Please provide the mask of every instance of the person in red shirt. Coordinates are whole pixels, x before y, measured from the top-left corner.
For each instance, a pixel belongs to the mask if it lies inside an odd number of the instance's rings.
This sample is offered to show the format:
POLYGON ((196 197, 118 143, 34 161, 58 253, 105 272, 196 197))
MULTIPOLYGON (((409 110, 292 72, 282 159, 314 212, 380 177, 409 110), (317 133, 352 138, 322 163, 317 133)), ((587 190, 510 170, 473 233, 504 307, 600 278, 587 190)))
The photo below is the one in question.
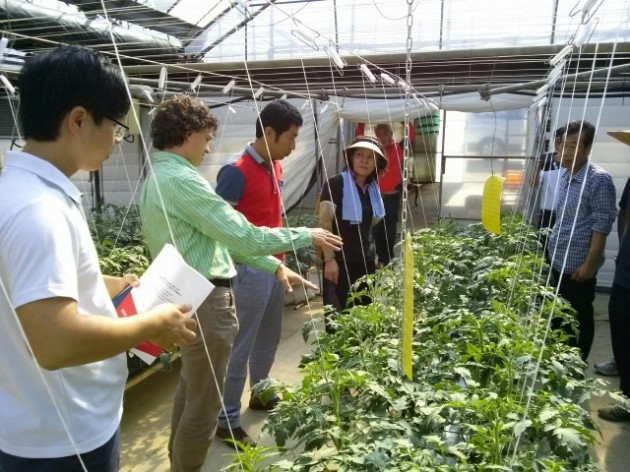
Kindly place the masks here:
MULTIPOLYGON (((410 146, 414 147, 413 146, 416 138, 416 132, 415 127, 413 122, 410 122, 409 125, 409 131, 408 129, 410 146)), ((365 130, 365 123, 358 123, 357 128, 355 134, 355 138, 357 137, 366 135, 365 130)), ((404 146, 404 137, 400 137, 400 141, 397 142, 401 147, 404 146)), ((404 122, 400 122, 401 126, 400 130, 402 131, 404 126, 404 122)))
POLYGON ((373 233, 377 256, 377 268, 388 264, 393 256, 393 251, 396 240, 396 232, 400 207, 400 201, 402 185, 402 163, 404 154, 401 146, 394 141, 392 127, 388 124, 376 124, 374 131, 385 151, 387 159, 387 166, 384 172, 379 178, 379 186, 385 209, 385 215, 382 221, 373 227, 373 233))

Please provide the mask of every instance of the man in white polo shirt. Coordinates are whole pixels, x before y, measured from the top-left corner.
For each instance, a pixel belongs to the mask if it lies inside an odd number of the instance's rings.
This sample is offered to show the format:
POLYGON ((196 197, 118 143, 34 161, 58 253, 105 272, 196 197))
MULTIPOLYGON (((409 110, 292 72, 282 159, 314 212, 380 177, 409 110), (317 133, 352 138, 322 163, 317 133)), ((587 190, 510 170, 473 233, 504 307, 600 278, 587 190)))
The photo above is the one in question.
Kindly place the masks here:
POLYGON ((22 71, 19 83, 20 101, 19 114, 26 143, 22 152, 9 152, 0 179, 0 342, 4 352, 0 359, 0 466, 1 472, 22 471, 117 471, 119 459, 119 426, 122 409, 122 396, 127 375, 125 351, 148 339, 161 346, 186 345, 195 338, 195 323, 183 314, 191 308, 185 305, 164 305, 150 312, 118 319, 110 298, 130 283, 137 283, 137 276, 104 277, 99 270, 98 259, 81 206, 81 194, 68 178, 79 170, 97 170, 124 134, 124 125, 118 122, 129 111, 130 104, 121 75, 97 53, 87 49, 65 46, 28 60, 22 71))

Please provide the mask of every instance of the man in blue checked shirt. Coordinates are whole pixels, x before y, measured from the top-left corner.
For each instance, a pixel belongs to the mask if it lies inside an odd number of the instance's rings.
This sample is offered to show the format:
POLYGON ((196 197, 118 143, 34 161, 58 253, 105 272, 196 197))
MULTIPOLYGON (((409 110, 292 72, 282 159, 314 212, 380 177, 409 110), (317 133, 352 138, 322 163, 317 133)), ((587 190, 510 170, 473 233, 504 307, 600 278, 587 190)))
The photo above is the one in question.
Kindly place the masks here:
MULTIPOLYGON (((604 262, 604 249, 606 238, 610 232, 617 213, 615 189, 610 174, 588 160, 595 134, 595 128, 591 123, 584 121, 573 121, 567 125, 563 143, 561 160, 562 170, 560 177, 557 213, 557 220, 550 236, 547 250, 552 269, 552 274, 559 287, 559 294, 567 300, 577 313, 578 332, 574 334, 569 326, 562 327, 571 335, 569 344, 580 349, 583 360, 587 360, 594 337, 594 314, 593 305, 597 272, 604 262)), ((560 328, 559 322, 553 322, 552 328, 560 328)))

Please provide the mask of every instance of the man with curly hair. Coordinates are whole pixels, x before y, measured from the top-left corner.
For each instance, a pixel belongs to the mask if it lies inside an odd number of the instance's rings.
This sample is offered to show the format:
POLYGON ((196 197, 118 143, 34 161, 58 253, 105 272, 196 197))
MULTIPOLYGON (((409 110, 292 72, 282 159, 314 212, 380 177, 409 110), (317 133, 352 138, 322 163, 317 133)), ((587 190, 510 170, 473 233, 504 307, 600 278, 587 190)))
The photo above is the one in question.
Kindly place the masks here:
POLYGON ((201 163, 218 126, 217 120, 206 105, 186 95, 181 95, 165 101, 155 111, 150 133, 157 151, 152 157, 152 167, 143 186, 140 204, 141 221, 151 254, 155 257, 166 243, 174 244, 186 261, 214 284, 215 288, 197 311, 198 339, 182 350, 182 368, 174 402, 168 451, 172 472, 197 471, 201 469, 216 429, 227 366, 238 325, 230 281, 236 276, 234 261, 245 264, 275 275, 286 290, 291 290, 291 284, 301 283, 310 288, 315 287, 270 255, 313 244, 328 248, 340 249, 340 239, 327 231, 310 228, 289 229, 256 227, 218 195, 196 169, 201 163))

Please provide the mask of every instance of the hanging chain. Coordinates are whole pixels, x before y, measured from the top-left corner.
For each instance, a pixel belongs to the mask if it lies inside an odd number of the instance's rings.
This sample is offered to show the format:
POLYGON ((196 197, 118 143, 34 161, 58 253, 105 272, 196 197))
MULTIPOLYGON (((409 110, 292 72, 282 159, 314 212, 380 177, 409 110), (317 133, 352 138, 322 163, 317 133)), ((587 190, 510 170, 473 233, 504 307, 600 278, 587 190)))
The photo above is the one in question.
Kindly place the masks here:
POLYGON ((404 241, 407 228, 408 206, 408 183, 410 166, 413 165, 412 152, 409 136, 409 128, 410 120, 409 113, 411 106, 410 102, 412 58, 411 59, 412 47, 413 4, 413 0, 407 0, 408 9, 407 18, 407 36, 406 45, 405 80, 406 84, 404 88, 404 114, 403 167, 402 190, 401 232, 401 240, 404 248, 404 241))

